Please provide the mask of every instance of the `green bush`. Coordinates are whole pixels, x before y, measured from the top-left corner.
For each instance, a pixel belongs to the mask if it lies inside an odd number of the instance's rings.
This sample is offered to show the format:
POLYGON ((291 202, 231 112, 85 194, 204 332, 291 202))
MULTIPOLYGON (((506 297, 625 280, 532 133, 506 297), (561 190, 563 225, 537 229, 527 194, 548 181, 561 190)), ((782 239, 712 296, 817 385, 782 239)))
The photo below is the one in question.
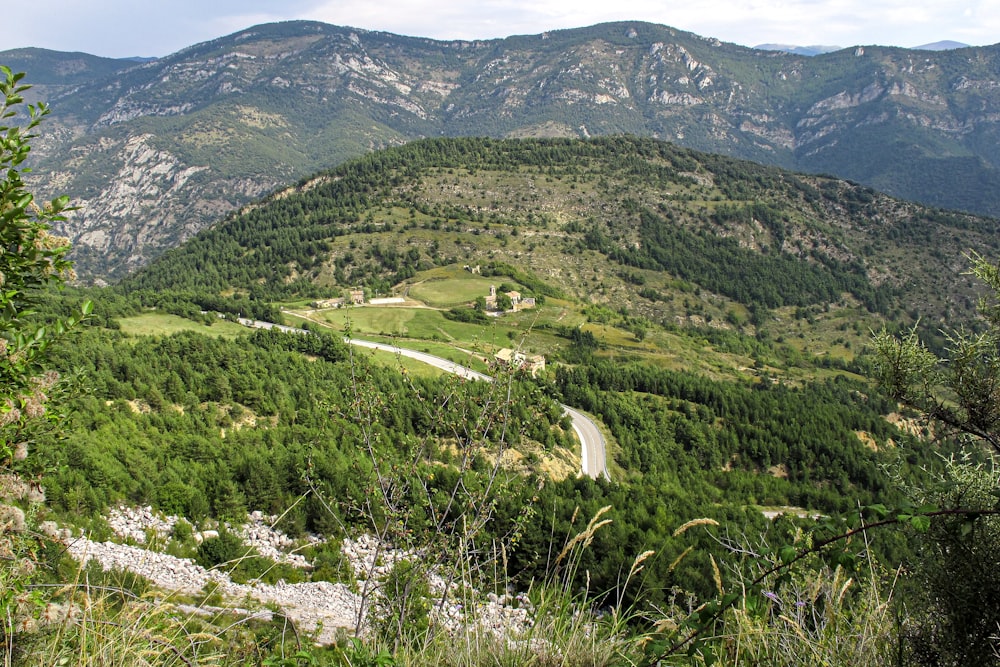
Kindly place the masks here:
POLYGON ((414 562, 407 560, 400 560, 390 571, 382 585, 382 596, 372 608, 373 613, 372 624, 377 634, 386 642, 403 643, 413 646, 421 643, 429 628, 429 589, 425 572, 414 562))
POLYGON ((240 559, 252 551, 245 546, 237 535, 227 530, 220 530, 218 537, 204 540, 199 546, 195 555, 196 563, 207 569, 220 568, 226 571, 231 571, 240 559))

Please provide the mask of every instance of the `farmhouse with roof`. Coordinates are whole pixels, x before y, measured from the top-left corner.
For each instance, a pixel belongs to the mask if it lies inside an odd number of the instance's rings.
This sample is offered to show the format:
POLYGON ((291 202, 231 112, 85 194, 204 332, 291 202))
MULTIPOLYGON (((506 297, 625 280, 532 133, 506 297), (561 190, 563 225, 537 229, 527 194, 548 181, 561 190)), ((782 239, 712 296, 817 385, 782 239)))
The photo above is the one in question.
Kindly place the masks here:
POLYGON ((495 364, 526 371, 530 373, 532 377, 536 376, 537 372, 545 370, 545 359, 543 355, 527 355, 509 348, 503 348, 495 354, 495 364))
MULTIPOLYGON (((536 302, 534 297, 522 297, 520 292, 512 290, 504 294, 510 299, 512 306, 511 310, 515 312, 526 309, 535 307, 536 302)), ((498 295, 496 286, 491 285, 489 295, 485 297, 486 309, 492 311, 500 310, 498 303, 498 295)))
POLYGON ((338 308, 343 307, 345 300, 342 298, 334 298, 332 299, 320 299, 312 302, 312 307, 317 309, 338 308))

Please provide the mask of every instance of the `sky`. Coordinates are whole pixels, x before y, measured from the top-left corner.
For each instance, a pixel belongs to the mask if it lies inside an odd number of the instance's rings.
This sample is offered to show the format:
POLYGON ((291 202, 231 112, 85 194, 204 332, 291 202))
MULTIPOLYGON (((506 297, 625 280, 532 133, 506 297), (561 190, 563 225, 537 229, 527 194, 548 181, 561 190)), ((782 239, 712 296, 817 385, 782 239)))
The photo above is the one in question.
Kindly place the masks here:
POLYGON ((763 44, 856 46, 873 44, 910 47, 946 40, 977 46, 1000 43, 1000 0, 467 0, 168 0, 13 0, 0 9, 0 51, 31 45, 61 51, 80 51, 105 57, 157 57, 261 23, 297 19, 319 20, 331 24, 438 39, 487 39, 587 26, 602 22, 626 20, 647 21, 746 46, 763 44))

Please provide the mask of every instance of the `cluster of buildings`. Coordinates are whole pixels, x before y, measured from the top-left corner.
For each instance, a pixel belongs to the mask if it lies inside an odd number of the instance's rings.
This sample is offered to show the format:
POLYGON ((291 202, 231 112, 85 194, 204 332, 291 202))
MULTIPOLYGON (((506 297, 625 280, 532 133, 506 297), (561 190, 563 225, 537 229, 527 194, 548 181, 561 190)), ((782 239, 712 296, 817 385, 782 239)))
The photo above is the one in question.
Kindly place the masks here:
MULTIPOLYGON (((545 370, 545 357, 541 355, 526 355, 518 351, 508 348, 503 348, 494 354, 494 364, 499 367, 525 371, 535 377, 538 372, 545 370)), ((349 305, 362 305, 366 303, 363 289, 351 289, 347 297, 327 299, 319 299, 312 302, 312 307, 318 309, 340 308, 349 305)), ((534 308, 536 304, 534 297, 523 297, 517 290, 504 293, 510 300, 513 312, 529 308, 534 308)), ((501 309, 498 305, 498 292, 496 286, 491 285, 489 295, 485 298, 487 310, 496 311, 501 309)), ((403 298, 387 298, 383 299, 372 299, 369 303, 375 304, 404 302, 403 298)), ((478 272, 479 267, 475 266, 473 271, 478 272)))
POLYGON ((363 289, 351 289, 347 298, 342 297, 338 298, 317 300, 312 302, 312 307, 317 309, 334 308, 339 308, 349 303, 352 305, 362 305, 366 302, 363 289))
MULTIPOLYGON (((504 293, 511 301, 513 311, 517 311, 535 307, 536 302, 534 297, 523 297, 517 290, 504 293)), ((497 288, 491 284, 489 295, 485 297, 486 305, 487 310, 496 311, 501 309, 498 305, 498 295, 497 288)))
POLYGON ((503 348, 494 355, 494 363, 498 366, 502 366, 526 371, 535 377, 538 372, 545 370, 545 358, 541 355, 526 355, 513 349, 503 348))

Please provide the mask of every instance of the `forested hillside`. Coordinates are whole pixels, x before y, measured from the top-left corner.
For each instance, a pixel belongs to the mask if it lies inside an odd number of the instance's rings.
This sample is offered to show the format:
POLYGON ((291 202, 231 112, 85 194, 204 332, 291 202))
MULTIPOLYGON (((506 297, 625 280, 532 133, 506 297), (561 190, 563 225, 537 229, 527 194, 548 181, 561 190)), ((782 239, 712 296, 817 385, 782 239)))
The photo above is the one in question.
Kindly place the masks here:
POLYGON ((997 248, 995 220, 941 211, 895 200, 859 185, 828 178, 811 177, 688 150, 664 142, 626 137, 579 140, 427 140, 372 154, 283 190, 233 215, 123 284, 126 291, 180 289, 217 294, 236 292, 262 301, 339 295, 343 288, 360 285, 382 294, 401 288, 420 270, 451 264, 510 264, 560 293, 625 308, 661 323, 692 317, 712 294, 723 316, 729 307, 761 325, 768 308, 828 306, 847 300, 869 312, 904 319, 922 315, 938 323, 971 315, 975 301, 971 280, 959 279, 969 249, 988 254, 997 248))
MULTIPOLYGON (((360 608, 327 655, 346 664, 466 664, 457 644, 472 645, 485 599, 542 631, 522 644, 511 623, 496 623, 482 660, 527 650, 574 651, 570 664, 714 660, 716 652, 742 655, 744 630, 765 653, 774 647, 765 634, 790 627, 800 661, 822 642, 825 655, 882 655, 898 645, 900 665, 928 644, 935 650, 962 634, 923 617, 948 605, 912 587, 935 584, 922 558, 952 537, 979 539, 995 510, 981 506, 941 509, 924 497, 959 487, 934 485, 945 472, 986 458, 964 436, 993 428, 996 411, 967 409, 966 385, 991 406, 994 338, 976 337, 960 370, 970 382, 910 402, 906 384, 938 389, 922 377, 938 364, 915 338, 948 352, 964 334, 944 340, 937 325, 958 321, 989 330, 989 301, 973 323, 982 280, 1000 288, 997 271, 979 265, 967 276, 969 255, 997 255, 996 220, 923 208, 835 178, 802 175, 627 135, 589 139, 429 139, 366 155, 246 206, 113 288, 35 291, 65 266, 61 241, 14 243, 6 261, 44 249, 28 298, 9 290, 3 344, 35 351, 3 408, 5 434, 24 439, 1 450, 5 483, 35 498, 28 510, 4 508, 3 546, 24 556, 3 561, 4 609, 35 623, 17 658, 88 644, 73 610, 90 601, 90 581, 111 600, 86 623, 142 629, 135 645, 199 652, 203 641, 247 663, 316 663, 309 647, 285 659, 286 598, 258 618, 254 585, 337 584, 360 608), (172 593, 179 604, 146 620, 120 621, 154 584, 136 575, 74 566, 66 554, 71 543, 112 538, 111 508, 149 505, 150 516, 180 515, 170 530, 117 538, 193 559, 249 587, 239 602, 211 587, 172 593), (371 338, 459 360, 493 375, 493 381, 473 381, 346 345, 345 338, 371 338), (280 527, 307 563, 301 569, 264 555, 235 535, 250 511, 280 527), (579 475, 582 442, 559 403, 590 413, 606 439, 609 479, 579 475), (897 375, 878 386, 866 376, 884 362, 869 350, 872 331, 904 331, 913 324, 897 375), (35 428, 40 393, 44 387, 61 407, 35 428), (950 418, 951 436, 919 420, 927 409, 950 418), (349 562, 362 540, 376 544, 369 566, 349 562), (290 324, 288 331, 250 329, 246 317, 290 324), (929 543, 930 517, 954 519, 929 543), (896 608, 883 587, 905 577, 896 608), (898 609, 899 625, 874 623, 898 609)), ((23 223, 29 202, 16 181, 6 218, 23 223)), ((36 211, 54 221, 66 201, 36 211)), ((29 634, 7 621, 5 639, 29 634)), ((10 352, 8 367, 29 357, 10 352)))
MULTIPOLYGON (((494 514, 498 535, 526 504, 545 521, 520 523, 519 548, 511 553, 511 577, 543 576, 552 520, 568 532, 570 516, 610 505, 615 519, 585 563, 598 590, 612 590, 626 555, 668 540, 671 528, 698 514, 767 531, 760 507, 798 507, 829 514, 899 498, 885 466, 914 481, 923 478, 936 456, 900 427, 893 406, 856 375, 869 326, 926 312, 935 320, 969 312, 974 290, 944 289, 968 249, 994 250, 993 221, 905 204, 848 182, 797 175, 636 137, 588 140, 428 140, 368 155, 286 189, 228 218, 98 298, 93 323, 117 328, 151 306, 182 315, 213 331, 210 310, 304 323, 312 331, 346 332, 332 318, 345 310, 309 310, 308 300, 340 296, 359 285, 368 297, 403 294, 401 306, 347 310, 345 327, 424 349, 473 349, 488 356, 505 343, 544 351, 556 368, 539 378, 515 380, 502 443, 527 457, 503 504, 516 514, 494 514), (590 411, 608 429, 614 483, 546 477, 539 463, 550 455, 573 458, 574 445, 551 399, 590 411), (539 298, 537 309, 490 318, 440 284, 462 290, 491 281, 539 298), (840 336, 828 349, 805 350, 795 337, 821 345, 825 335, 840 336), (902 309, 922 294, 924 310, 902 309), (400 312, 412 320, 394 333, 400 312)), ((350 526, 367 493, 360 481, 375 474, 366 457, 366 435, 347 419, 362 387, 381 396, 368 415, 389 443, 388 461, 421 446, 421 474, 454 460, 458 422, 425 412, 452 386, 440 380, 414 386, 395 370, 369 366, 332 339, 270 332, 216 340, 193 336, 138 341, 93 331, 62 362, 88 370, 96 395, 81 405, 80 435, 66 451, 74 472, 53 481, 52 501, 61 509, 95 511, 122 498, 200 517, 282 508, 305 490, 300 476, 307 467, 326 496, 337 498, 346 512, 331 518, 329 507, 305 503, 289 519, 296 530, 350 526)), ((684 547, 668 548, 648 565, 648 601, 661 604, 680 575, 669 565, 684 547)), ((697 567, 683 574, 685 586, 709 595, 711 586, 697 567)), ((880 546, 886 558, 902 558, 907 548, 891 541, 880 546)), ((462 391, 476 404, 493 390, 469 384, 462 391)))
POLYGON ((810 57, 751 49, 644 22, 622 22, 496 40, 446 42, 305 22, 259 25, 123 70, 122 62, 25 50, 0 54, 0 60, 35 73, 56 112, 52 130, 37 148, 38 186, 48 195, 70 190, 82 207, 60 231, 74 240, 78 272, 91 278, 118 278, 213 223, 218 217, 284 184, 372 150, 433 136, 566 137, 631 134, 668 140, 687 147, 814 173, 828 173, 929 205, 993 215, 1000 213, 997 166, 998 47, 968 48, 934 52, 867 46, 810 57))

